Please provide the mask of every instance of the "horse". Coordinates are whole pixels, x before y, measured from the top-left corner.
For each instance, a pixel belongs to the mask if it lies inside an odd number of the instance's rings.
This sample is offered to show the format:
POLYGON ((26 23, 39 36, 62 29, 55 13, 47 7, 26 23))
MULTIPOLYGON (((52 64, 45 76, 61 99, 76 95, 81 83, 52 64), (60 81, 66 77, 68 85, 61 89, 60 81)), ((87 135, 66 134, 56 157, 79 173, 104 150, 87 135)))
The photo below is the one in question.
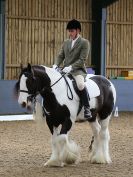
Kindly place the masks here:
MULTIPOLYGON (((83 110, 83 108, 78 91, 76 88, 74 80, 69 74, 63 74, 59 72, 52 68, 46 66, 40 65, 36 65, 32 66, 29 63, 21 72, 18 80, 15 85, 15 90, 18 95, 18 102, 21 106, 26 108, 30 108, 34 99, 35 99, 37 95, 41 95, 42 99, 42 106, 43 110, 46 120, 47 125, 51 133, 51 137, 52 141, 51 146, 52 151, 51 156, 44 166, 63 166, 69 164, 75 164, 79 162, 80 156, 80 150, 79 145, 69 138, 69 133, 76 121, 77 116, 81 114, 83 110)), ((114 85, 108 79, 103 76, 99 75, 88 75, 85 82, 90 98, 89 102, 92 115, 92 119, 88 121, 92 130, 92 138, 91 143, 89 147, 89 159, 91 163, 111 163, 111 158, 109 152, 109 144, 110 136, 108 127, 109 123, 116 100, 116 91, 114 85)))

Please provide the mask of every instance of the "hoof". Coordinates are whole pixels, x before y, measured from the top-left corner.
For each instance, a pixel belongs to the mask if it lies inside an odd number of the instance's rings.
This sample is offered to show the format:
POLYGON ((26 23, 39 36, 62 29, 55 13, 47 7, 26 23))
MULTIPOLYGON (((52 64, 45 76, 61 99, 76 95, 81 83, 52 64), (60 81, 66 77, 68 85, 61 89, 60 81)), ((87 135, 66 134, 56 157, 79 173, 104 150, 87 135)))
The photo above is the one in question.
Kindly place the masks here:
POLYGON ((90 160, 91 163, 103 164, 108 163, 108 164, 112 162, 110 158, 106 159, 105 158, 101 156, 97 157, 96 156, 92 156, 90 160))
POLYGON ((63 167, 65 165, 60 162, 53 160, 48 160, 44 165, 44 166, 48 166, 51 167, 49 166, 54 167, 63 167))

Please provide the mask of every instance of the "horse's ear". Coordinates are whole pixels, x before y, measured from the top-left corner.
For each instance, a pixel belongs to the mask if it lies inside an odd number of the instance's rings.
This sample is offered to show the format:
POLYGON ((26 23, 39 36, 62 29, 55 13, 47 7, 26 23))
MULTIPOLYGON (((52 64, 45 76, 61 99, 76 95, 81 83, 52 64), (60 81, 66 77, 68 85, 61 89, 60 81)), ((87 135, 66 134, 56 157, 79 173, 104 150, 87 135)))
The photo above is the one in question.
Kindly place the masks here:
POLYGON ((32 69, 32 68, 30 63, 28 63, 27 68, 30 73, 32 69))
POLYGON ((30 73, 32 73, 32 74, 34 78, 34 71, 30 63, 28 63, 27 68, 30 73))

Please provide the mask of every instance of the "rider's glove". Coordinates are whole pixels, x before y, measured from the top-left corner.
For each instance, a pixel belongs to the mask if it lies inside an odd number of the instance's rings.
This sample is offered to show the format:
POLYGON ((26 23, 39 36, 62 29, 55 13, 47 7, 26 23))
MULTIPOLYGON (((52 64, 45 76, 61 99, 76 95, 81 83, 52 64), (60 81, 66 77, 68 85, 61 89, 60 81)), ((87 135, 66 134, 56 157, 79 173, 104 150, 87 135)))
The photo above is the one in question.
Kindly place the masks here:
POLYGON ((52 68, 56 70, 58 69, 58 67, 55 63, 52 68))
POLYGON ((61 72, 60 66, 59 68, 55 63, 52 68, 57 71, 60 72, 61 72))
POLYGON ((72 71, 72 66, 71 65, 69 66, 64 68, 63 71, 65 73, 70 73, 68 72, 72 71))

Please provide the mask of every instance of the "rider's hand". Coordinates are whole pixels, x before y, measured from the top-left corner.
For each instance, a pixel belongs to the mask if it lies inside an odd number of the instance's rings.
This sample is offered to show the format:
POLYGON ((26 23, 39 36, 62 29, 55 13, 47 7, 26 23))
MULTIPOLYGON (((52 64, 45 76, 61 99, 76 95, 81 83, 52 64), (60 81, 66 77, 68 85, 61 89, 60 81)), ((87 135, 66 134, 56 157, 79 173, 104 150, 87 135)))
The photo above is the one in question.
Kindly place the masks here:
POLYGON ((60 72, 61 72, 60 66, 59 68, 55 63, 52 68, 57 71, 60 72))
POLYGON ((69 66, 64 68, 63 71, 65 73, 70 73, 68 72, 72 71, 72 66, 71 65, 69 66))
POLYGON ((52 68, 56 70, 58 69, 58 67, 55 63, 52 68))

